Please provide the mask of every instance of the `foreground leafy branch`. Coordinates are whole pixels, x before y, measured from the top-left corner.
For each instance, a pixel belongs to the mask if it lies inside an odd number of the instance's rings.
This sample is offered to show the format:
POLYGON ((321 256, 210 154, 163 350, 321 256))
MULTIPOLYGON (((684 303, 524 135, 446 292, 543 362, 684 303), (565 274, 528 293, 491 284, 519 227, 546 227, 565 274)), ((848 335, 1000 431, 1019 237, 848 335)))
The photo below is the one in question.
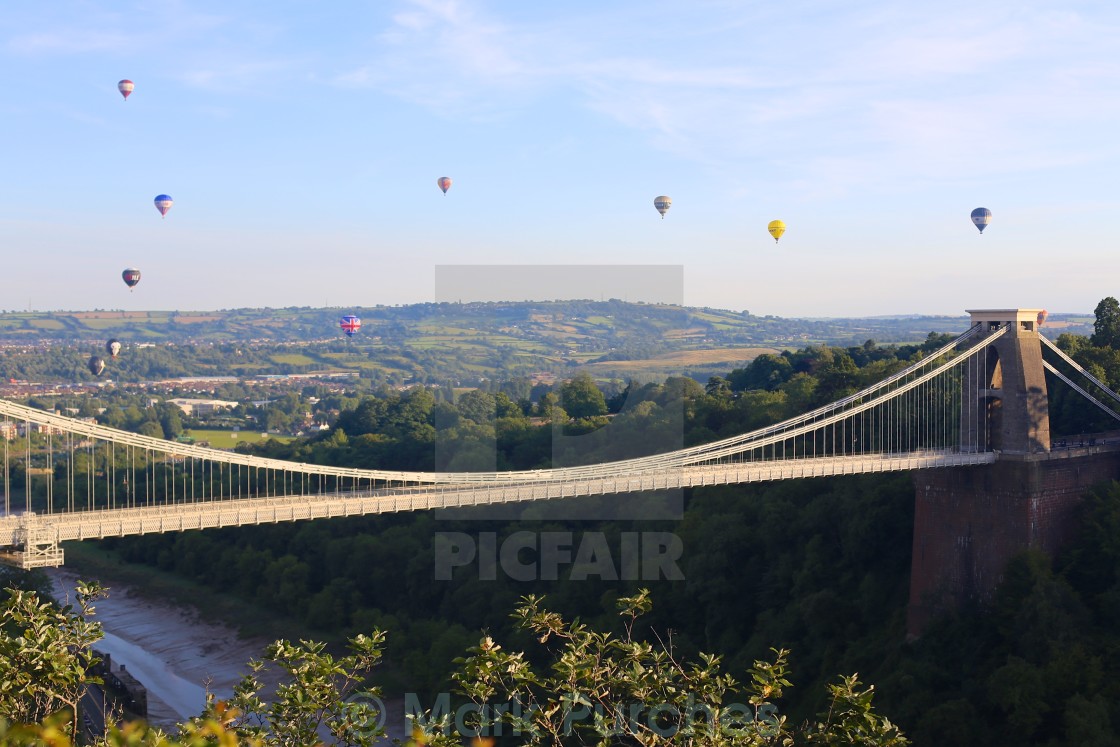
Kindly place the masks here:
MULTIPOLYGON (((670 642, 657 637, 650 643, 635 636, 636 623, 652 606, 648 591, 644 590, 617 603, 625 632, 619 637, 596 631, 543 608, 541 597, 528 596, 513 614, 520 628, 531 632, 545 649, 551 663, 546 672, 533 668, 525 651, 508 652, 487 636, 462 660, 453 680, 472 705, 469 719, 459 719, 451 737, 514 737, 518 742, 531 745, 633 744, 654 747, 681 745, 739 746, 813 744, 900 747, 909 743, 898 728, 872 710, 873 687, 862 688, 854 675, 830 687, 831 705, 817 722, 792 728, 777 704, 788 686, 788 650, 775 650, 773 662, 756 661, 745 683, 722 671, 720 657, 702 653, 694 663, 679 660, 670 642)), ((450 717, 436 718, 430 713, 416 721, 433 743, 449 734, 450 717)))
POLYGON ((100 679, 89 674, 89 668, 98 660, 93 656, 91 646, 102 637, 101 625, 88 619, 94 612, 94 602, 107 593, 98 584, 79 584, 76 590, 76 608, 69 606, 61 608, 41 599, 34 591, 7 589, 7 597, 0 606, 0 719, 16 723, 35 723, 63 711, 68 713, 67 722, 58 719, 58 728, 71 735, 76 733, 78 703, 88 683, 100 683, 100 679))
MULTIPOLYGON (((862 686, 854 674, 829 687, 831 705, 815 722, 792 728, 777 704, 790 686, 787 650, 775 650, 773 661, 756 661, 744 683, 722 670, 720 656, 700 653, 696 661, 685 661, 675 652, 671 639, 642 640, 635 632, 641 617, 653 607, 647 590, 618 602, 623 634, 599 632, 544 608, 540 597, 526 596, 512 615, 520 628, 533 633, 549 663, 543 670, 532 665, 527 651, 507 651, 487 635, 460 660, 453 679, 465 702, 454 711, 411 713, 415 729, 409 743, 426 747, 460 747, 468 738, 485 745, 497 738, 536 747, 632 745, 640 747, 739 747, 815 745, 902 747, 909 743, 896 726, 872 710, 873 688, 862 686)), ((203 714, 185 723, 175 739, 138 722, 110 728, 97 743, 111 747, 200 747, 206 746, 306 747, 323 743, 367 747, 384 738, 384 714, 377 689, 365 687, 366 678, 382 659, 385 635, 378 632, 352 638, 349 654, 335 659, 323 643, 278 641, 267 648, 226 702, 210 699, 203 714), (263 697, 259 674, 266 665, 278 667, 285 677, 270 699, 263 697)), ((92 660, 90 647, 101 635, 100 626, 88 620, 100 588, 85 585, 78 590, 78 608, 57 609, 32 593, 12 591, 0 611, 0 745, 67 747, 75 742, 77 704, 86 684, 94 681, 87 673, 92 660)))
POLYGON ((277 747, 302 747, 319 743, 324 734, 329 734, 335 745, 368 747, 385 737, 379 689, 363 687, 364 678, 381 662, 385 635, 376 630, 371 636, 359 635, 349 640, 351 653, 337 660, 325 651, 325 643, 302 641, 297 645, 281 639, 267 647, 262 660, 249 662, 251 671, 237 686, 228 704, 211 699, 202 718, 191 722, 196 726, 208 720, 223 722, 234 732, 277 747), (270 701, 261 697, 262 683, 258 676, 266 663, 278 667, 285 677, 270 701))

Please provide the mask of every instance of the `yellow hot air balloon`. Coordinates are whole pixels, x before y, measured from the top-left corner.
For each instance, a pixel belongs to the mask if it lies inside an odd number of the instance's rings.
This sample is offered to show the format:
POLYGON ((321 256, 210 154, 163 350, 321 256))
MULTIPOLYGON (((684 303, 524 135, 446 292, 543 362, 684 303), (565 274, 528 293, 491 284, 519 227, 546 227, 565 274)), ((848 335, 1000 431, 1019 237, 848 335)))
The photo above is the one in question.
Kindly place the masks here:
POLYGON ((768 231, 775 240, 776 243, 783 234, 785 230, 785 224, 780 220, 773 220, 768 225, 768 231))

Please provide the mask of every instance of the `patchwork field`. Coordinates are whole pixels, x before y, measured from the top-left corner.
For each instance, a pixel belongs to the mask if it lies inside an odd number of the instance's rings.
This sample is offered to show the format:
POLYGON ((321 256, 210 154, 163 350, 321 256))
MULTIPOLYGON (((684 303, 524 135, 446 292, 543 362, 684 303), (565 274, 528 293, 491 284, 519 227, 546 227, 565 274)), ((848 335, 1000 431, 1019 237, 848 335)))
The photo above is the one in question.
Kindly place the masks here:
POLYGON ((185 430, 186 435, 198 441, 207 441, 213 448, 226 449, 231 449, 240 442, 258 443, 268 439, 287 442, 293 439, 289 436, 267 435, 254 431, 237 431, 198 429, 185 430))
POLYGON ((748 362, 763 354, 780 354, 780 349, 764 347, 741 347, 743 348, 706 349, 679 351, 641 360, 609 361, 586 364, 588 369, 639 370, 683 369, 721 364, 740 364, 748 362))

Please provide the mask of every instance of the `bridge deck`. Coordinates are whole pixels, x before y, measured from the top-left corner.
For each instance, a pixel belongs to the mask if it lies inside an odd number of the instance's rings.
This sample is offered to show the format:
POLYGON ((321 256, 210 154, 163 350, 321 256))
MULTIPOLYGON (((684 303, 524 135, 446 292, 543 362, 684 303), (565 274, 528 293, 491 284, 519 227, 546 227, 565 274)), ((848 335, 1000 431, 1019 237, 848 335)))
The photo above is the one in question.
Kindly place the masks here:
POLYGON ((319 495, 302 495, 38 515, 0 517, 0 547, 21 544, 33 536, 36 541, 68 541, 152 533, 430 509, 686 488, 692 487, 983 464, 993 463, 997 456, 991 452, 975 453, 928 452, 924 453, 805 459, 756 463, 701 465, 561 483, 547 480, 512 483, 421 486, 319 495))

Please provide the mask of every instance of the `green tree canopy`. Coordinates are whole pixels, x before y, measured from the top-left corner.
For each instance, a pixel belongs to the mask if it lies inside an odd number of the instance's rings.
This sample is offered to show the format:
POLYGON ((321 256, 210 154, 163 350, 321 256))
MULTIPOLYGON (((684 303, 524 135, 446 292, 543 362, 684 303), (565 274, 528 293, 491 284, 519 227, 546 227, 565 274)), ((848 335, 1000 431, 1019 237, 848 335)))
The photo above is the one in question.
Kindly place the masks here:
POLYGON ((1094 332, 1090 340, 1094 346, 1120 348, 1120 302, 1114 297, 1109 296, 1099 302, 1094 312, 1096 319, 1094 323, 1094 332))
POLYGON ((589 374, 582 372, 560 386, 560 404, 570 417, 577 419, 600 416, 607 413, 607 407, 605 397, 589 374))

